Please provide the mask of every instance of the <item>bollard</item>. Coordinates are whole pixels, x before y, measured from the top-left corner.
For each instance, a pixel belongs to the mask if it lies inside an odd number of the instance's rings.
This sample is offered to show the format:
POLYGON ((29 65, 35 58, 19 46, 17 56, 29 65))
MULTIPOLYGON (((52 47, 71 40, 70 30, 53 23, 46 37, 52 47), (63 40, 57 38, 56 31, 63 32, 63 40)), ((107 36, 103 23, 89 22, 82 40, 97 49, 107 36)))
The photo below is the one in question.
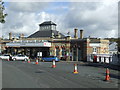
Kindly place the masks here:
POLYGON ((77 66, 77 64, 74 64, 74 72, 72 73, 77 74, 78 73, 77 66))
POLYGON ((56 68, 55 61, 54 59, 52 63, 52 68, 56 68))

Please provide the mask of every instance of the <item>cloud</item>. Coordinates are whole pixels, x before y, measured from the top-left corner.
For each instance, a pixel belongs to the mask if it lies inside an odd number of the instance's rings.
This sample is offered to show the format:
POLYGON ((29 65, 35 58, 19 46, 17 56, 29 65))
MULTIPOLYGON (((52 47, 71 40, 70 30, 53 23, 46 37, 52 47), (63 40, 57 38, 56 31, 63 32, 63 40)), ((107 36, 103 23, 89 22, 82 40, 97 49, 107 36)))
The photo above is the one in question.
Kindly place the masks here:
POLYGON ((39 27, 38 28, 38 23, 42 20, 44 15, 43 14, 43 10, 44 10, 46 5, 48 5, 48 2, 43 3, 31 2, 32 3, 28 2, 24 3, 20 2, 11 2, 7 4, 6 11, 8 15, 6 18, 6 22, 3 26, 2 28, 2 32, 4 37, 8 37, 8 33, 11 32, 15 35, 18 36, 19 36, 19 34, 23 33, 27 36, 31 33, 36 32, 39 27), (41 14, 41 17, 39 17, 38 13, 41 14))
POLYGON ((7 11, 8 15, 6 18, 6 22, 3 26, 2 28, 3 32, 3 35, 7 37, 9 32, 12 32, 14 35, 19 36, 20 33, 24 33, 27 36, 39 30, 39 24, 45 21, 51 20, 57 24, 57 30, 65 34, 69 31, 72 36, 74 35, 74 28, 83 29, 84 29, 84 36, 86 37, 90 36, 97 37, 117 37, 118 30, 117 26, 118 24, 117 19, 118 21, 117 3, 93 2, 79 2, 75 3, 75 2, 64 3, 60 2, 56 4, 53 2, 54 3, 44 2, 25 2, 27 3, 19 2, 11 2, 7 4, 6 13, 7 11))
POLYGON ((7 5, 9 5, 9 9, 15 12, 30 12, 28 13, 33 12, 38 12, 43 11, 46 7, 47 5, 48 7, 48 2, 9 2, 11 3, 7 5))
MULTIPOLYGON (((48 7, 50 4, 49 2, 49 4, 45 2, 45 3, 38 2, 36 3, 33 2, 31 3, 13 2, 10 2, 7 7, 6 10, 6 11, 8 14, 8 16, 6 18, 6 22, 3 26, 2 30, 3 32, 3 36, 8 38, 8 33, 11 32, 13 33, 13 37, 14 35, 18 37, 19 35, 19 34, 23 33, 27 36, 28 36, 33 33, 39 30, 39 24, 45 21, 47 21, 51 20, 56 23, 57 23, 57 28, 58 30, 63 32, 64 34, 64 28, 65 30, 63 23, 62 25, 63 21, 61 17, 65 17, 63 15, 59 15, 54 13, 45 12, 46 7, 48 10, 49 8, 45 6, 47 5, 48 7), (22 9, 25 8, 24 10, 22 9)), ((53 9, 53 5, 51 8, 52 9, 53 9)), ((57 9, 59 12, 58 8, 57 9)))
MULTIPOLYGON (((117 3, 110 3, 108 4, 104 3, 100 2, 102 3, 95 2, 93 3, 89 2, 85 3, 87 2, 84 2, 80 3, 71 3, 71 9, 66 16, 65 19, 67 26, 72 28, 76 27, 80 29, 81 28, 83 28, 88 31, 87 32, 86 36, 93 35, 93 34, 91 33, 95 33, 94 36, 96 37, 100 34, 96 32, 104 33, 104 31, 106 31, 106 35, 102 36, 103 37, 108 37, 107 34, 107 33, 111 33, 111 30, 117 30, 115 31, 119 30, 117 28, 118 23, 117 20, 118 18, 117 14, 118 16, 117 7, 117 3)), ((115 35, 113 36, 111 37, 118 37, 115 35)))

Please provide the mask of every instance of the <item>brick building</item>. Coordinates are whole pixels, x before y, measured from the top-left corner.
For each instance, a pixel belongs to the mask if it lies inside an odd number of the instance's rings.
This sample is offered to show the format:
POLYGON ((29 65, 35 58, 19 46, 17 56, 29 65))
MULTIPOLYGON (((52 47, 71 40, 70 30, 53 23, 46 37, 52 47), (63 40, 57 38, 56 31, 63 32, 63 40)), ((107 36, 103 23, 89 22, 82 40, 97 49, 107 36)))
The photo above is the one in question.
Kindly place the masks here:
MULTIPOLYGON (((56 30, 56 24, 50 21, 47 21, 42 23, 38 26, 40 27, 38 31, 32 34, 26 38, 25 39, 24 34, 21 34, 19 40, 15 40, 15 39, 11 42, 6 44, 6 52, 10 54, 23 54, 27 55, 32 58, 36 58, 38 53, 38 52, 42 52, 42 56, 44 57, 52 55, 52 56, 56 56, 63 60, 70 61, 81 61, 79 60, 87 61, 87 55, 90 54, 109 54, 109 40, 100 39, 94 38, 83 38, 83 30, 81 30, 78 32, 78 29, 74 29, 74 37, 72 37, 69 35, 65 36, 65 35, 56 30), (78 33, 80 33, 80 37, 78 37, 78 33)), ((9 34, 10 40, 12 39, 11 36, 11 34, 9 34)))

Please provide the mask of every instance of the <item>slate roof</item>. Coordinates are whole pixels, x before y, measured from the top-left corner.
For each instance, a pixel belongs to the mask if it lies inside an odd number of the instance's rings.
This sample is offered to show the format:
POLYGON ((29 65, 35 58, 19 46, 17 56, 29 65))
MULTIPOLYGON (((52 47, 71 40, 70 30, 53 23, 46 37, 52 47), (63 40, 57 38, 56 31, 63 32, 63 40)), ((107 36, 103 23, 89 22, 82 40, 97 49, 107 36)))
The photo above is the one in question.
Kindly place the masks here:
MULTIPOLYGON (((55 38, 58 34, 59 31, 53 30, 47 30, 45 31, 38 31, 27 37, 30 38, 34 38, 47 37, 52 37, 52 33, 54 33, 55 38)), ((66 37, 61 33, 59 33, 61 35, 61 39, 62 38, 66 37)))
POLYGON ((55 25, 56 27, 56 24, 51 21, 46 21, 38 25, 40 26, 51 25, 55 25))

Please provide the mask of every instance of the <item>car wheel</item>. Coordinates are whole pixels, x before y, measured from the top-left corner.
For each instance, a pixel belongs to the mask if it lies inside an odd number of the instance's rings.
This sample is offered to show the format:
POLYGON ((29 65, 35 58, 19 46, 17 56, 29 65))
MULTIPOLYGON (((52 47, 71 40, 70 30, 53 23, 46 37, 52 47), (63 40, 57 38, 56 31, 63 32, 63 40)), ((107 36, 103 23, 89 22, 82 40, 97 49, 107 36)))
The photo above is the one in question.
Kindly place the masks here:
POLYGON ((13 57, 13 61, 16 61, 15 57, 14 59, 13 57))
POLYGON ((25 61, 27 61, 26 57, 24 60, 25 61))

